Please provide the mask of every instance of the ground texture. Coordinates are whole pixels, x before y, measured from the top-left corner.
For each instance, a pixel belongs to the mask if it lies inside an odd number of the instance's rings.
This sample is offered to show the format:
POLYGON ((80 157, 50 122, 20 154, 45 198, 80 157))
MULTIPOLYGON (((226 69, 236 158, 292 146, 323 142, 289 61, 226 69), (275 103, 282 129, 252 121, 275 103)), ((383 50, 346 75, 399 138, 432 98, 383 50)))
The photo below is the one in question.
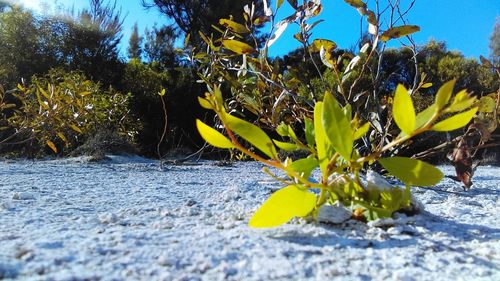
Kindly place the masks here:
MULTIPOLYGON (((110 162, 88 163, 82 158, 47 161, 0 161, 0 279, 37 280, 434 280, 500 280, 500 167, 480 167, 475 174, 475 184, 469 192, 463 192, 461 186, 445 178, 434 190, 414 188, 415 196, 425 205, 426 211, 414 217, 399 216, 390 226, 376 227, 350 220, 340 225, 315 224, 296 221, 276 229, 256 230, 246 226, 253 211, 279 186, 260 171, 261 166, 256 163, 238 163, 233 166, 221 167, 212 162, 203 162, 193 165, 159 167, 158 162, 135 158, 113 157, 110 162)), ((442 167, 446 175, 454 173, 450 167, 442 167)))

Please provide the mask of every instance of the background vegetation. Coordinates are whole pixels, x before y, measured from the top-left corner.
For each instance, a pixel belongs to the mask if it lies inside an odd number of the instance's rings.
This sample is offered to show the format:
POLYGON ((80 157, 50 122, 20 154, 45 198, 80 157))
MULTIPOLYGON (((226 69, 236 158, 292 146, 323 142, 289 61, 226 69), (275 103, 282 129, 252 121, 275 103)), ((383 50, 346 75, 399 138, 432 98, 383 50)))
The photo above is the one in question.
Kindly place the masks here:
MULTIPOLYGON (((251 5, 251 1, 198 1, 142 0, 143 5, 152 9, 157 9, 175 22, 171 25, 157 26, 142 32, 134 27, 126 57, 120 57, 118 44, 122 38, 123 17, 114 3, 101 0, 90 0, 90 8, 76 12, 60 11, 59 17, 46 17, 0 1, 0 134, 0 152, 33 157, 54 153, 67 155, 105 129, 111 135, 135 146, 141 154, 153 157, 163 157, 174 152, 191 153, 205 146, 195 127, 195 119, 201 119, 210 124, 214 124, 214 113, 199 106, 197 97, 203 97, 207 90, 205 83, 221 78, 210 74, 217 71, 210 67, 210 57, 202 54, 211 43, 211 34, 218 36, 228 28, 220 19, 230 19, 243 24, 242 6, 251 5), (181 51, 175 47, 176 38, 189 37, 181 51)), ((282 57, 270 58, 273 74, 281 77, 281 82, 299 99, 286 99, 277 111, 270 102, 275 93, 262 91, 256 95, 255 78, 244 79, 237 75, 224 77, 229 83, 220 88, 231 109, 241 111, 246 119, 266 129, 274 129, 283 121, 295 128, 302 128, 298 117, 309 114, 307 104, 322 100, 325 90, 336 91, 340 87, 355 93, 372 93, 381 104, 380 115, 387 117, 392 94, 398 84, 411 86, 424 75, 429 87, 421 88, 414 97, 415 107, 419 111, 432 103, 439 87, 447 81, 457 78, 455 90, 466 88, 477 97, 496 92, 499 87, 499 80, 492 68, 485 67, 475 59, 466 58, 458 52, 447 50, 445 42, 429 41, 427 45, 378 50, 374 56, 360 58, 369 61, 368 66, 380 61, 376 79, 373 71, 364 71, 358 66, 351 69, 353 75, 340 82, 335 71, 323 65, 318 51, 305 60, 309 53, 300 48, 282 57)), ((260 32, 264 23, 274 23, 259 3, 254 9, 252 32, 243 35, 245 42, 251 42, 261 47, 268 38, 260 32)), ((444 137, 432 134, 425 134, 415 141, 416 145, 399 153, 411 156, 464 132, 457 132, 444 137)), ((366 41, 361 40, 356 50, 333 49, 331 55, 338 58, 338 67, 343 73, 366 41)), ((496 22, 490 42, 489 60, 498 66, 500 54, 500 22, 496 22)), ((370 116, 361 116, 363 120, 378 122, 384 125, 382 120, 370 120, 370 116)), ((219 156, 219 154, 207 149, 205 156, 219 156)), ((443 160, 443 154, 436 159, 443 160)))

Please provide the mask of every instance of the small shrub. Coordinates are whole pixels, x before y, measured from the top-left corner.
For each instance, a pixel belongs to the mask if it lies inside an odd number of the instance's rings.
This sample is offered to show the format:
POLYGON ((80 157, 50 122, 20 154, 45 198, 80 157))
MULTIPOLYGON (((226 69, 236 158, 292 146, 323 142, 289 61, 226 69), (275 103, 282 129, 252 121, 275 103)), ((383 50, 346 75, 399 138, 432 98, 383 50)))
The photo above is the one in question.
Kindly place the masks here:
POLYGON ((80 72, 66 72, 61 69, 53 69, 44 77, 33 77, 30 85, 18 85, 15 95, 18 105, 14 113, 9 119, 9 125, 18 132, 18 140, 30 143, 26 148, 32 154, 43 153, 47 148, 56 153, 65 150, 70 151, 80 144, 88 137, 104 127, 111 128, 131 142, 136 134, 136 122, 130 118, 128 104, 129 96, 122 94, 111 88, 103 91, 99 84, 86 79, 80 72))

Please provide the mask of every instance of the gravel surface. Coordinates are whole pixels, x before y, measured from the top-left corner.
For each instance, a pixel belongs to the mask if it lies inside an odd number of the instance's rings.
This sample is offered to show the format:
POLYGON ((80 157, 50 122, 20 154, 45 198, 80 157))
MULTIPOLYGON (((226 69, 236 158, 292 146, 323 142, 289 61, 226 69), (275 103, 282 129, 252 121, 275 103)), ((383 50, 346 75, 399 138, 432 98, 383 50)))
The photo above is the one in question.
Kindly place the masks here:
MULTIPOLYGON (((246 226, 250 216, 278 185, 261 172, 259 163, 238 163, 233 166, 220 167, 214 162, 201 162, 197 165, 159 167, 158 162, 139 158, 112 157, 110 161, 90 164, 83 158, 43 161, 0 161, 0 279, 35 280, 409 280, 500 280, 500 167, 480 167, 476 172, 472 189, 465 193, 458 184, 446 178, 434 189, 414 188, 414 195, 425 205, 426 211, 414 217, 398 216, 388 226, 378 227, 350 220, 339 225, 313 224, 297 220, 276 229, 255 230, 246 226)), ((442 166, 446 175, 453 175, 452 167, 442 166)))

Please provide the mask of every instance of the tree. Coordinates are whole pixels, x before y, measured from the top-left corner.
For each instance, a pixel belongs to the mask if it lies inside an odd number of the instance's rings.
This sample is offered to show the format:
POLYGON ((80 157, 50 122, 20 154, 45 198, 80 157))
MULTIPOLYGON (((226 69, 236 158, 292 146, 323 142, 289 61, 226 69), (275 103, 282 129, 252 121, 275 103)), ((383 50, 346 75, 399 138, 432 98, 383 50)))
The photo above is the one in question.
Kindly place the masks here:
POLYGON ((118 45, 122 37, 123 19, 121 16, 121 10, 116 10, 116 2, 105 4, 103 0, 90 0, 90 8, 80 11, 77 16, 66 22, 67 26, 67 33, 65 37, 64 46, 62 51, 63 55, 71 69, 76 69, 84 71, 86 75, 97 81, 102 81, 108 84, 116 84, 119 82, 122 70, 122 64, 119 59, 119 52, 118 45))
POLYGON ((497 17, 493 32, 490 38, 490 46, 489 44, 490 50, 490 58, 492 62, 496 65, 500 64, 500 17, 497 17))
MULTIPOLYGON (((149 8, 156 7, 162 13, 174 20, 179 29, 186 34, 191 34, 191 43, 195 46, 201 43, 201 39, 198 35, 199 31, 205 34, 211 34, 214 30, 212 25, 218 25, 219 19, 233 17, 236 22, 244 22, 243 17, 243 7, 247 5, 251 6, 254 1, 250 0, 242 0, 238 1, 230 0, 141 0, 144 6, 149 8)), ((262 1, 259 1, 255 9, 257 17, 263 16, 262 1)))
POLYGON ((142 46, 142 40, 143 38, 139 35, 137 22, 133 25, 133 30, 129 41, 128 54, 128 55, 130 59, 141 59, 142 51, 141 44, 142 46))
POLYGON ((175 62, 175 50, 174 45, 175 41, 178 36, 178 33, 174 26, 170 25, 166 25, 158 29, 155 25, 152 30, 146 29, 144 52, 145 56, 149 62, 157 63, 162 69, 166 69, 174 67, 175 62))

